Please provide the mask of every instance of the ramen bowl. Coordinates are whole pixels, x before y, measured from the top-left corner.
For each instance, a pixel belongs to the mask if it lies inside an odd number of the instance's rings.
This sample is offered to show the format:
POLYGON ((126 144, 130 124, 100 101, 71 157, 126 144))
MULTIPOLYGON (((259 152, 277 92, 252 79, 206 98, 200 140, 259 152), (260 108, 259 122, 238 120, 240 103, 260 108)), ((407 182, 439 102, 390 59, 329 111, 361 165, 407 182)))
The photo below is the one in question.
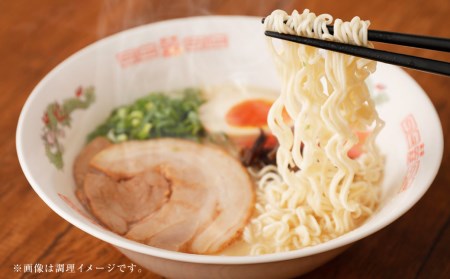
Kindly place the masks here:
POLYGON ((235 16, 208 16, 172 20, 146 25, 122 32, 99 41, 74 54, 51 71, 35 88, 24 105, 17 127, 17 152, 24 174, 35 191, 49 207, 66 220, 87 233, 116 247, 134 262, 168 278, 291 278, 312 270, 339 254, 351 244, 372 234, 393 222, 413 206, 424 194, 432 182, 439 168, 443 152, 443 133, 437 113, 424 91, 400 68, 379 63, 376 72, 370 77, 368 84, 380 115, 386 124, 376 142, 385 158, 385 171, 383 180, 381 202, 377 210, 365 223, 348 233, 321 244, 293 251, 256 256, 224 256, 198 255, 169 251, 148 246, 122 237, 99 225, 89 212, 85 210, 76 197, 72 168, 74 159, 85 143, 87 135, 108 116, 111 110, 120 105, 129 103, 153 91, 169 91, 180 88, 212 86, 220 84, 231 84, 235 87, 256 86, 277 91, 280 86, 263 34, 259 18, 235 16))

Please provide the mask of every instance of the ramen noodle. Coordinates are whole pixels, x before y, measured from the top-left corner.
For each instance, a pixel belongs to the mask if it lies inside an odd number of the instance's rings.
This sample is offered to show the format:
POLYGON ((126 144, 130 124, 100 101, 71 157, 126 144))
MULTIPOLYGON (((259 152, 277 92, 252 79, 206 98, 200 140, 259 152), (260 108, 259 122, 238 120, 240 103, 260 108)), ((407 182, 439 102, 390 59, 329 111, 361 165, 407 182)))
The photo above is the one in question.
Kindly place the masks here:
MULTIPOLYGON (((314 47, 268 38, 268 44, 273 56, 282 84, 281 92, 269 111, 268 126, 279 143, 276 158, 277 164, 267 166, 254 173, 258 188, 254 216, 244 230, 243 239, 250 247, 250 254, 254 255, 292 250, 321 243, 339 236, 355 228, 373 213, 378 203, 383 167, 383 159, 375 143, 376 138, 384 124, 377 114, 365 80, 375 69, 376 63, 370 60, 318 49, 314 47)), ((316 15, 307 10, 300 14, 296 10, 290 15, 278 9, 265 19, 265 30, 346 43, 367 47, 372 47, 367 38, 368 22, 355 17, 350 22, 334 19, 328 14, 316 15), (330 34, 326 25, 334 24, 334 34, 330 34)))

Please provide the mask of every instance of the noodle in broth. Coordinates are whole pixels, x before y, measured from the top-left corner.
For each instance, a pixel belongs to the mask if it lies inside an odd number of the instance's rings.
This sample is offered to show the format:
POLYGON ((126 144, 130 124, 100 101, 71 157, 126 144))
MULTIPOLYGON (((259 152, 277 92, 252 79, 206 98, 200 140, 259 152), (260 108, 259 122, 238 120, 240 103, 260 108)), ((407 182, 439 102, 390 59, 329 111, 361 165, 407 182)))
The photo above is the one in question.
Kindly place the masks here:
MULTIPOLYGON (((282 83, 281 94, 269 110, 268 125, 280 144, 277 153, 277 166, 269 165, 254 174, 258 184, 256 208, 253 218, 244 230, 243 239, 250 248, 250 254, 254 255, 291 250, 318 244, 337 237, 353 229, 370 216, 375 209, 379 199, 379 185, 383 170, 383 159, 375 144, 375 140, 384 123, 378 116, 365 81, 371 72, 375 71, 376 62, 361 58, 322 50, 309 46, 268 38, 268 44, 274 58, 282 83), (362 154, 350 155, 354 148, 359 145, 362 154), (282 116, 285 109, 290 119, 282 116)), ((372 47, 367 38, 368 21, 360 20, 357 16, 347 23, 339 19, 333 20, 329 14, 317 15, 306 10, 300 14, 296 11, 289 15, 283 11, 277 10, 265 19, 266 30, 341 42, 368 47, 372 47), (325 26, 334 23, 334 35, 330 34, 325 26)))

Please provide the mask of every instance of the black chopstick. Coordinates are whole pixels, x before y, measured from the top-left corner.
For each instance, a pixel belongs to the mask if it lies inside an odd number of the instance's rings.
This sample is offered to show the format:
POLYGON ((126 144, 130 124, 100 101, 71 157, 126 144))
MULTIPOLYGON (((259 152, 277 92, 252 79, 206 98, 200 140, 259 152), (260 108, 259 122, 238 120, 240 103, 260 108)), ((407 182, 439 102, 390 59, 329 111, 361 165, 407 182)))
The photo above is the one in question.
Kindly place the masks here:
POLYGON ((289 41, 308 45, 325 49, 342 53, 356 56, 391 64, 434 73, 450 76, 450 63, 446 62, 397 53, 363 47, 330 41, 326 41, 324 40, 279 33, 271 31, 266 31, 264 35, 289 41))
MULTIPOLYGON (((368 40, 373 41, 385 43, 401 45, 406 46, 426 49, 435 50, 439 51, 450 52, 450 38, 443 38, 427 36, 400 33, 384 31, 376 30, 368 30, 368 40)), ((334 34, 334 27, 329 25, 327 28, 330 34, 334 34)), ((261 22, 264 23, 265 19, 264 17, 261 22)))
MULTIPOLYGON (((434 50, 448 52, 450 51, 450 39, 436 37, 417 35, 400 33, 384 31, 374 30, 368 30, 368 40, 373 41, 394 44, 412 47, 434 50)), ((334 30, 333 26, 327 26, 328 31, 329 29, 330 34, 334 34, 334 30)))

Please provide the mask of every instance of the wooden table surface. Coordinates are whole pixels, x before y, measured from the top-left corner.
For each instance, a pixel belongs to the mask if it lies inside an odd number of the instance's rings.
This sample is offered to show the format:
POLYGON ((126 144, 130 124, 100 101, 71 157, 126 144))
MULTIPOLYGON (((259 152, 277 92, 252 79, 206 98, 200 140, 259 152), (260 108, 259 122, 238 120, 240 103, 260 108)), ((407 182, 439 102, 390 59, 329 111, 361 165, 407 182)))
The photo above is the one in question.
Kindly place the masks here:
MULTIPOLYGON (((138 267, 132 272, 120 272, 119 267, 107 273, 108 265, 132 264, 111 246, 81 231, 58 216, 40 199, 27 182, 19 165, 15 149, 15 133, 17 122, 22 106, 35 85, 54 67, 71 54, 103 37, 131 27, 168 18, 212 14, 239 14, 263 16, 278 8, 287 10, 308 8, 316 13, 329 13, 336 17, 348 19, 355 15, 371 20, 372 28, 376 29, 450 37, 450 0, 402 1, 383 0, 361 1, 342 0, 338 1, 246 1, 208 1, 105 0, 101 1, 61 0, 1 0, 0 6, 0 217, 0 278, 38 277, 47 278, 59 277, 104 278, 160 278, 138 267), (36 264, 54 265, 53 272, 39 274, 24 272, 31 264, 34 268, 36 264), (75 270, 75 274, 55 272, 56 264, 74 265, 77 269, 83 264, 83 272, 75 270), (106 269, 85 272, 89 265, 106 269), (22 267, 19 273, 14 271, 14 265, 22 267)), ((427 92, 438 112, 442 123, 446 145, 440 171, 428 192, 411 210, 391 225, 357 243, 344 253, 327 264, 308 274, 303 278, 449 278, 450 270, 450 118, 450 78, 415 71, 407 70, 427 92)), ((403 52, 450 61, 450 55, 413 49, 403 52)))

